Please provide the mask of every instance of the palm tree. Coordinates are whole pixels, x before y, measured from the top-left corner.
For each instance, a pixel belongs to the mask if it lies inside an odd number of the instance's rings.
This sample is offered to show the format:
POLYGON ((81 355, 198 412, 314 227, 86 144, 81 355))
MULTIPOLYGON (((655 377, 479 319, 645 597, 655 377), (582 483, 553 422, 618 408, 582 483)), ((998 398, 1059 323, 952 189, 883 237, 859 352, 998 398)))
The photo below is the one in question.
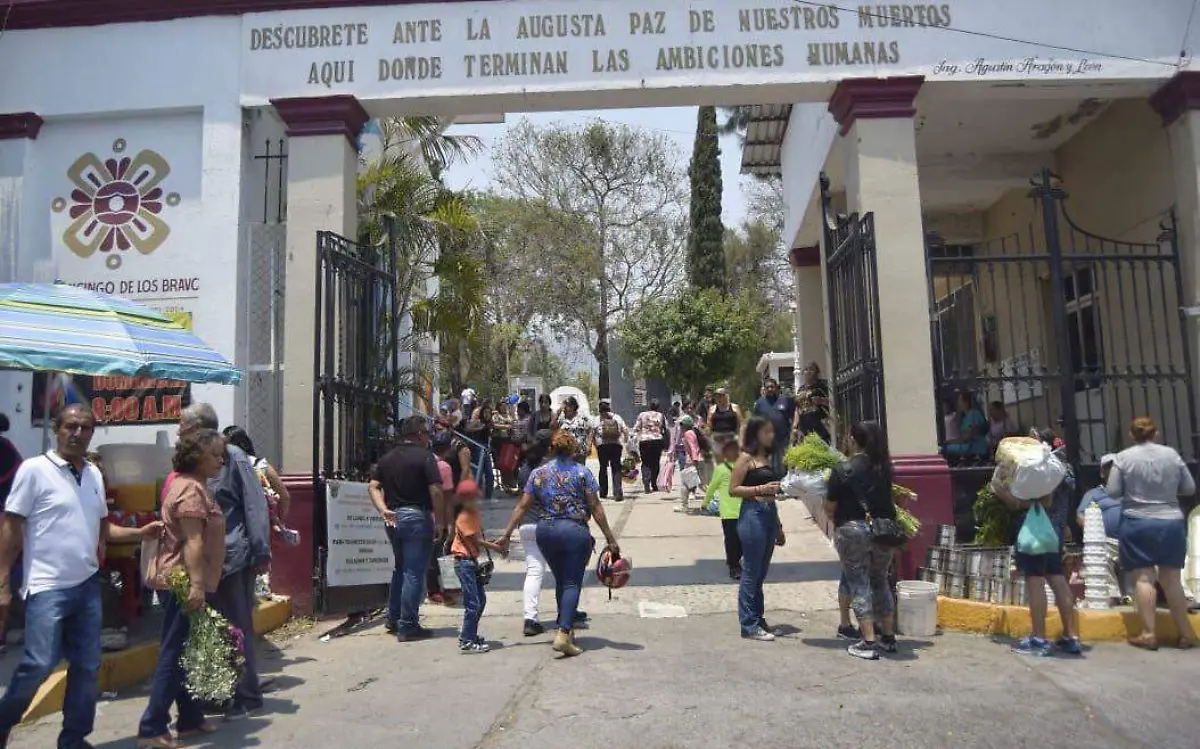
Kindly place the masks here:
POLYGON ((384 118, 376 121, 377 129, 383 143, 384 153, 410 142, 415 143, 425 164, 433 176, 438 179, 443 171, 454 163, 468 160, 482 153, 484 144, 475 136, 451 136, 445 134, 447 123, 441 118, 426 116, 384 118))
MULTIPOLYGON (((480 240, 479 227, 466 202, 438 179, 441 170, 458 158, 465 158, 479 149, 478 139, 446 136, 433 118, 397 118, 379 122, 384 147, 378 158, 363 164, 357 182, 359 244, 383 252, 395 247, 397 288, 396 325, 410 319, 413 325, 401 338, 400 350, 412 354, 419 352, 422 339, 429 335, 470 339, 476 332, 482 317, 487 284, 482 265, 462 249, 480 240), (430 276, 439 278, 439 291, 429 298, 422 293, 430 276)), ((411 363, 401 374, 404 389, 418 387, 427 373, 421 371, 416 356, 409 357, 411 363)))

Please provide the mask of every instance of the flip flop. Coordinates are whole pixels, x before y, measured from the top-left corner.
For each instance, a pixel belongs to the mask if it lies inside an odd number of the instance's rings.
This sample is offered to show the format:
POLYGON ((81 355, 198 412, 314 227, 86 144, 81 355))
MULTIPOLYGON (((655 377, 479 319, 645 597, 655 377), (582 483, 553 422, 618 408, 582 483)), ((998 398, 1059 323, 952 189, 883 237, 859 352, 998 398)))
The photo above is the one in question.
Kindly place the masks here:
POLYGON ((1158 642, 1153 638, 1138 637, 1136 638, 1129 638, 1127 641, 1129 645, 1138 648, 1151 651, 1158 651, 1158 642))

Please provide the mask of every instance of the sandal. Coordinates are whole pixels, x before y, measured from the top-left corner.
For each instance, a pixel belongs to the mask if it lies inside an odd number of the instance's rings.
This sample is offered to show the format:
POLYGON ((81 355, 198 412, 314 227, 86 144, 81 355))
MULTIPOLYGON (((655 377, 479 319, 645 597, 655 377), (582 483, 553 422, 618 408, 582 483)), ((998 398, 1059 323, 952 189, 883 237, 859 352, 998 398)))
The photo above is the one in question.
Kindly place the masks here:
POLYGON ((178 745, 173 739, 169 733, 160 736, 145 738, 138 738, 136 745, 138 749, 179 749, 178 745))
POLYGON ((1198 646, 1197 639, 1185 637, 1180 637, 1176 643, 1176 647, 1181 650, 1190 650, 1198 646))
POLYGON ((1151 651, 1158 651, 1158 644, 1154 636, 1144 635, 1127 639, 1128 644, 1134 647, 1151 651))
POLYGON ((206 720, 195 728, 183 730, 177 729, 177 735, 179 739, 188 739, 200 737, 212 734, 219 730, 217 725, 211 721, 206 720))

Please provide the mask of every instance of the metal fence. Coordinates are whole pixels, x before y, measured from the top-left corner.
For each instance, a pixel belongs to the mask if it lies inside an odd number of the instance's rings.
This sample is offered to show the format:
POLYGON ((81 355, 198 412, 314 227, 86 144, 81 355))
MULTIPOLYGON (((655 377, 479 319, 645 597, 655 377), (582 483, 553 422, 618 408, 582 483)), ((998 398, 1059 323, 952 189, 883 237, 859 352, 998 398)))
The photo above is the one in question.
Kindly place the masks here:
POLYGON ((873 214, 835 215, 831 208, 828 177, 822 173, 821 178, 826 277, 832 368, 830 383, 838 439, 848 426, 866 420, 876 420, 886 428, 886 413, 884 397, 884 373, 881 344, 876 243, 873 214))
MULTIPOLYGON (((1026 433, 1030 428, 1053 429, 1065 443, 1065 452, 1080 478, 1081 489, 1094 484, 1100 456, 1126 446, 1128 425, 1134 417, 1147 415, 1159 422, 1162 441, 1177 447, 1190 460, 1198 454, 1190 348, 1181 308, 1178 237, 1172 214, 1166 212, 1155 235, 1136 241, 1104 237, 1080 227, 1068 214, 1068 194, 1048 170, 1033 181, 1031 219, 1009 235, 969 245, 950 245, 934 240, 927 247, 928 277, 932 302, 931 327, 939 410, 937 428, 944 444, 958 394, 968 393, 978 409, 1008 421, 1004 433, 1026 433)), ((985 451, 948 447, 948 458, 962 488, 960 505, 966 505, 990 472, 991 448, 985 451)))
POLYGON ((318 232, 315 299, 316 331, 314 366, 314 474, 316 481, 314 548, 321 576, 316 606, 324 613, 372 609, 386 601, 386 585, 332 588, 324 584, 328 543, 325 494, 328 479, 366 481, 372 464, 392 445, 395 421, 400 413, 399 306, 396 247, 392 235, 381 245, 363 245, 331 232, 318 232))

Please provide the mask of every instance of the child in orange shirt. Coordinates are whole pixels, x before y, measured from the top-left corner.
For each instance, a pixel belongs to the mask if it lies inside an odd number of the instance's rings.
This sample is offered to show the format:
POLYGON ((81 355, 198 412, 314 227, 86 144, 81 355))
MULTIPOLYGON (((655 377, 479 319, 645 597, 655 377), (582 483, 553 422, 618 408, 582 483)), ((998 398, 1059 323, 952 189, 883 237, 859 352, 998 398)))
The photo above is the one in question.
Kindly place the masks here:
POLYGON ((481 515, 478 503, 478 488, 475 482, 468 479, 458 483, 455 501, 461 507, 455 520, 455 530, 451 551, 455 559, 456 572, 462 588, 463 620, 459 641, 459 651, 465 654, 487 653, 490 648, 478 633, 478 624, 486 604, 485 584, 479 579, 479 565, 477 559, 481 547, 503 554, 499 545, 486 539, 483 532, 481 515))

